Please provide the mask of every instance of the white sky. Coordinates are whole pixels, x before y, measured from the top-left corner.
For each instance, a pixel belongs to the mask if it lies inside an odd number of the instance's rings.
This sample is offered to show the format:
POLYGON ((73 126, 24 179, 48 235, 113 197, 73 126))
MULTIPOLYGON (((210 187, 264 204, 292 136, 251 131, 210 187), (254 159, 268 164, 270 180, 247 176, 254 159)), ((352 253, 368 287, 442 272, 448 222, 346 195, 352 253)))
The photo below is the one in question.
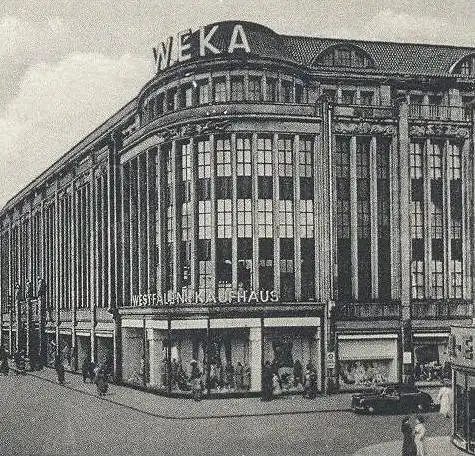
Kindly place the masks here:
POLYGON ((0 8, 0 206, 77 142, 133 97, 152 75, 152 47, 167 37, 187 28, 193 28, 216 21, 232 19, 259 22, 279 33, 326 37, 418 42, 475 46, 475 0, 266 0, 150 0, 146 2, 126 0, 89 0, 85 2, 70 0, 2 0, 0 8))

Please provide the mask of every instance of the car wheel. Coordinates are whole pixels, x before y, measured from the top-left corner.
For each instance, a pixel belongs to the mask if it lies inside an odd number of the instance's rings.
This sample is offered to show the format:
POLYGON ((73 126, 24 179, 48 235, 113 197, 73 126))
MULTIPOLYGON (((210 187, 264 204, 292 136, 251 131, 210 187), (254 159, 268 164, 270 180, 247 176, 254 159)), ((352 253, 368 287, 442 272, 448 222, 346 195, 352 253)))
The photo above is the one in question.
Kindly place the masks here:
POLYGON ((367 406, 367 411, 372 414, 376 411, 375 410, 374 407, 370 406, 368 408, 367 406))
POLYGON ((425 411, 426 408, 424 404, 417 404, 417 409, 420 411, 425 411))

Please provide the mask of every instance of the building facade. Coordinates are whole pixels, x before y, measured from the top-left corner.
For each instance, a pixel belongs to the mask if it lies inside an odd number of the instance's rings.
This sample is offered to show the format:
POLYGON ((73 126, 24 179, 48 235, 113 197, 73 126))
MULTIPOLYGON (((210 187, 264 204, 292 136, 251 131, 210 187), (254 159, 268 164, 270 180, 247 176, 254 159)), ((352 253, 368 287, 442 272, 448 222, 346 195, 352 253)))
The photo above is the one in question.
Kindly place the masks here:
POLYGON ((116 379, 167 393, 188 394, 190 361, 198 361, 209 394, 259 392, 264 361, 272 362, 284 390, 300 389, 307 368, 315 374, 319 389, 352 389, 387 381, 436 382, 448 374, 448 338, 451 323, 472 322, 475 285, 473 270, 475 48, 355 41, 279 35, 260 24, 224 21, 171 37, 154 49, 157 72, 134 99, 85 138, 5 205, 0 214, 1 341, 11 351, 24 346, 30 358, 49 363, 59 353, 69 368, 77 371, 86 355, 113 366, 116 379))
POLYGON ((473 342, 475 335, 475 328, 472 324, 465 326, 452 326, 450 348, 453 364, 453 382, 454 404, 453 433, 453 441, 456 446, 472 454, 475 454, 475 363, 473 342))

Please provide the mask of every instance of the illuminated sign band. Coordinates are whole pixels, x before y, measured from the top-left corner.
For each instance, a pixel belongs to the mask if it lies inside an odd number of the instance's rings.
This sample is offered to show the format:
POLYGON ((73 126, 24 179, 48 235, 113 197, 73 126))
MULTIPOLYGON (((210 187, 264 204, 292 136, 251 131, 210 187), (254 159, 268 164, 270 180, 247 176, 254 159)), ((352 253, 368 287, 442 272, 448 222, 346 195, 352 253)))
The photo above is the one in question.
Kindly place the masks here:
POLYGON ((226 53, 231 54, 237 50, 250 53, 250 46, 243 26, 240 24, 234 24, 229 40, 220 46, 212 39, 218 31, 220 25, 216 24, 211 29, 206 32, 205 27, 201 27, 194 33, 189 29, 178 33, 176 37, 170 36, 165 42, 161 42, 158 46, 153 48, 156 72, 163 70, 175 63, 183 62, 195 57, 202 57, 212 54, 216 55, 226 53))
POLYGON ((202 291, 194 293, 174 293, 170 296, 155 293, 134 295, 132 297, 132 305, 142 307, 159 307, 168 304, 190 304, 194 303, 205 304, 209 304, 213 303, 218 304, 245 303, 249 304, 254 303, 266 303, 278 301, 278 293, 274 290, 263 290, 255 291, 239 290, 226 292, 223 296, 219 296, 212 294, 206 294, 202 291))

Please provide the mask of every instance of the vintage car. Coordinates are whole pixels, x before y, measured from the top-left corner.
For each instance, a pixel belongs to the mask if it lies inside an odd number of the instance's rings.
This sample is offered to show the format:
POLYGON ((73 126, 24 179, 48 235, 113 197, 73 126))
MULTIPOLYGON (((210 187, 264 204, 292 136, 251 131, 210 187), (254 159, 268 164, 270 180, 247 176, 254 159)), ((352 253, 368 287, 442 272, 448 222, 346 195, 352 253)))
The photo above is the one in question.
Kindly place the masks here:
POLYGON ((430 394, 420 391, 415 386, 404 384, 389 384, 376 387, 368 391, 352 395, 351 409, 356 412, 379 413, 392 413, 410 411, 427 411, 433 408, 433 400, 430 394))

